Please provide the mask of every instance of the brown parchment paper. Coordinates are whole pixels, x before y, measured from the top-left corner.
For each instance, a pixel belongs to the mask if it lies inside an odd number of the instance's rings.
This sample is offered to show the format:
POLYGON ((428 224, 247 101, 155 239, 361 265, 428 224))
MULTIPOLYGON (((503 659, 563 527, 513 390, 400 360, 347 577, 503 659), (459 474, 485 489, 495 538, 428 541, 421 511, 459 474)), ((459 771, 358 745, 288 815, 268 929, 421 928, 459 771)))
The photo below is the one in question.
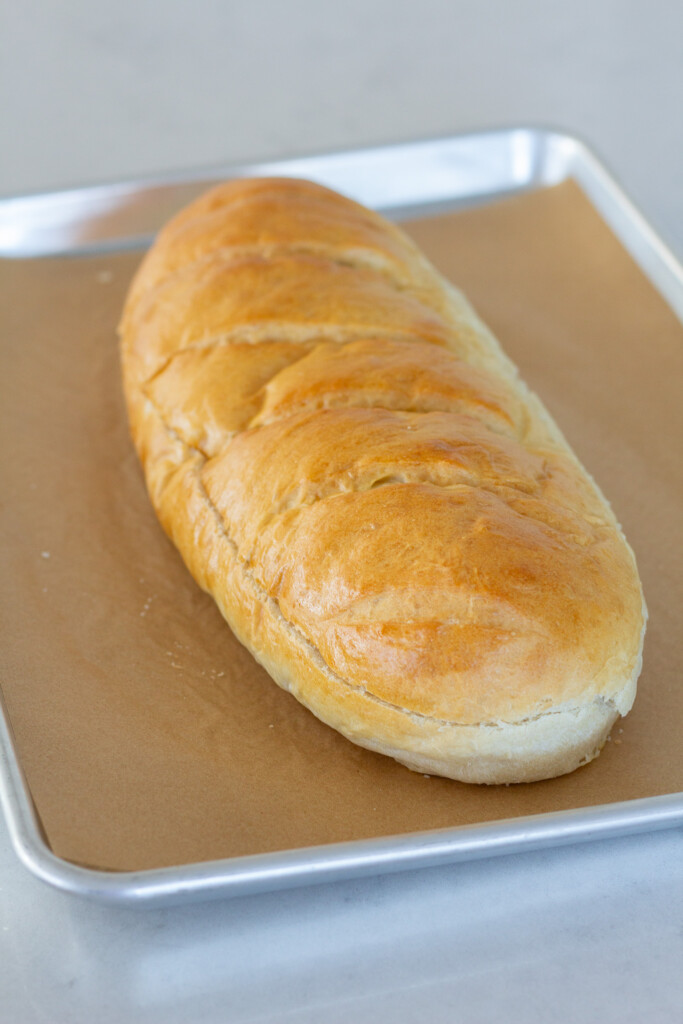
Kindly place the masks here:
POLYGON ((55 853, 74 862, 111 870, 140 869, 463 824, 669 793, 682 790, 682 482, 681 475, 683 328, 573 183, 478 208, 411 223, 408 229, 443 272, 463 288, 546 403, 615 508, 636 553, 651 614, 639 694, 632 714, 616 726, 601 758, 571 775, 539 784, 483 788, 414 774, 390 760, 352 746, 277 688, 234 639, 209 598, 199 591, 154 519, 128 435, 120 385, 115 325, 139 253, 0 263, 2 372, 2 686, 22 764, 48 840, 55 853))

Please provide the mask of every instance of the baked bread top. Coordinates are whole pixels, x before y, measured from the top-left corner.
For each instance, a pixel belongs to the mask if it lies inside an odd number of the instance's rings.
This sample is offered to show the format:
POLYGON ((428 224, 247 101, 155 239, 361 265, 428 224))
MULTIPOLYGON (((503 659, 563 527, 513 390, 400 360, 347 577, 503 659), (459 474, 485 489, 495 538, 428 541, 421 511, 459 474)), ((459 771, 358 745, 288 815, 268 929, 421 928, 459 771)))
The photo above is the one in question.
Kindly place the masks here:
POLYGON ((121 327, 125 387, 134 437, 157 513, 200 585, 213 594, 232 627, 277 680, 322 718, 357 742, 392 755, 413 768, 473 781, 523 781, 568 771, 597 754, 614 719, 632 706, 641 656, 646 611, 634 559, 608 504, 569 448, 553 421, 460 293, 442 279, 401 231, 374 213, 318 185, 286 179, 253 179, 219 186, 184 210, 161 232, 131 287, 121 327))

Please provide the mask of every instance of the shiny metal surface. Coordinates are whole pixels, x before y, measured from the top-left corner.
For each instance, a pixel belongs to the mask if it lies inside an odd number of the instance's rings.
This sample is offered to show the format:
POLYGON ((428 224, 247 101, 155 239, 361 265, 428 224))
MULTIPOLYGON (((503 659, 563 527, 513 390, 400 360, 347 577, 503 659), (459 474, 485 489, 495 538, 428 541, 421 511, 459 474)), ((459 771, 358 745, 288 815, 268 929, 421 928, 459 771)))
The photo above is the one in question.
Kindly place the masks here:
POLYGON ((144 243, 173 213, 216 180, 253 175, 300 176, 321 182, 383 212, 407 215, 428 205, 460 202, 560 181, 566 174, 567 158, 575 143, 561 136, 522 129, 383 147, 283 161, 212 168, 191 181, 173 179, 123 184, 0 200, 0 256, 26 257, 144 243))
MULTIPOLYGON (((573 178, 678 315, 683 319, 683 270, 586 146, 569 136, 523 128, 270 163, 214 169, 191 181, 175 180, 120 185, 17 198, 0 202, 0 256, 8 259, 104 250, 143 244, 170 215, 215 180, 231 176, 261 174, 310 177, 397 218, 489 200, 514 192, 545 187, 573 178)), ((15 851, 29 870, 57 888, 96 900, 125 905, 162 905, 204 900, 496 856, 519 851, 668 828, 683 823, 683 793, 578 810, 456 828, 142 872, 110 873, 82 868, 57 858, 46 845, 15 750, 7 715, 0 715, 0 795, 15 851)))

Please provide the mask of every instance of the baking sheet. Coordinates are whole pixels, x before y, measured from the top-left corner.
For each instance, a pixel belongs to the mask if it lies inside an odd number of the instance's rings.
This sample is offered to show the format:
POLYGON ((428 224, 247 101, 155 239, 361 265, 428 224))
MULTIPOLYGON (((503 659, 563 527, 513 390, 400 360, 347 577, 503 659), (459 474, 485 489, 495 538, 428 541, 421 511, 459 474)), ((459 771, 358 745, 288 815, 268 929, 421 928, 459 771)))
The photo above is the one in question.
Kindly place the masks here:
POLYGON ((127 431, 119 379, 115 325, 139 251, 1 263, 4 371, 2 470, 4 494, 2 543, 3 619, 2 687, 18 755, 48 847, 61 860, 109 872, 136 872, 469 826, 664 796, 683 790, 681 654, 681 471, 676 442, 682 435, 683 327, 575 184, 569 182, 465 210, 405 224, 440 269, 463 288, 555 416, 578 453, 612 502, 637 556, 651 615, 638 700, 631 716, 618 723, 600 759, 567 777, 523 786, 475 787, 416 774, 343 740, 276 687, 233 638, 212 603, 194 584, 153 517, 127 431))

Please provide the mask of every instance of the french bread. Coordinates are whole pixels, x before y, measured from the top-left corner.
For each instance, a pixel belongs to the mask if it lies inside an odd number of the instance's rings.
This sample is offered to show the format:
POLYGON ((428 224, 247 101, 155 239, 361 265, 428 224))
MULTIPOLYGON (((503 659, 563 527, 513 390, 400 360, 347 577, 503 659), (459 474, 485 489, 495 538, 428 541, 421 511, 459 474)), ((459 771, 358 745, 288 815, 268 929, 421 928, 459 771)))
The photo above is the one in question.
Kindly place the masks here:
POLYGON ((373 212, 319 185, 284 178, 226 182, 195 201, 162 230, 131 285, 120 327, 124 387, 132 432, 154 508, 198 584, 212 594, 230 627, 281 687, 349 739, 420 772, 481 784, 533 781, 569 772, 597 756, 615 720, 632 708, 640 668, 646 611, 634 557, 605 498, 575 457, 555 423, 461 293, 443 279, 402 231, 373 212))

